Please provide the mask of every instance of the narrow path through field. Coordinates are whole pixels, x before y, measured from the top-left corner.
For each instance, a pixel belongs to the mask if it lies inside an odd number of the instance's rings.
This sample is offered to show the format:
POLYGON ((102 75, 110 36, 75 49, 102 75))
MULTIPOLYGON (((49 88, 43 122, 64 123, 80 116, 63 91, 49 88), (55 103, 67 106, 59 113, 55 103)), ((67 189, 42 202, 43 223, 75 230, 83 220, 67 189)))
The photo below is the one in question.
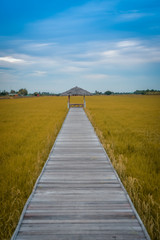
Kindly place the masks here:
POLYGON ((82 108, 71 108, 65 120, 47 161, 31 195, 24 209, 18 226, 12 238, 12 239, 58 240, 129 240, 150 239, 128 196, 110 162, 104 150, 97 137, 91 124, 82 108))

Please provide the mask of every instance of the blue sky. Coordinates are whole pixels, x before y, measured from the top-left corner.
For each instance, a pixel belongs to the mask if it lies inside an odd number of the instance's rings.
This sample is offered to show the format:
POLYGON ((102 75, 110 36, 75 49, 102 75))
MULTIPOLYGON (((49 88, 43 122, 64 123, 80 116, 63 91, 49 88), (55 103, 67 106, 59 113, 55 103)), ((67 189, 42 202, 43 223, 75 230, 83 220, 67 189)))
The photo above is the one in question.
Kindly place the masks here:
POLYGON ((1 0, 0 17, 0 90, 17 90, 21 88, 26 88, 31 92, 38 91, 61 92, 75 86, 81 87, 93 92, 96 90, 101 91, 111 90, 112 91, 133 91, 137 89, 160 89, 160 0, 118 0, 106 1, 95 0, 91 1, 81 0, 58 0, 30 0, 26 1, 14 0, 1 0))

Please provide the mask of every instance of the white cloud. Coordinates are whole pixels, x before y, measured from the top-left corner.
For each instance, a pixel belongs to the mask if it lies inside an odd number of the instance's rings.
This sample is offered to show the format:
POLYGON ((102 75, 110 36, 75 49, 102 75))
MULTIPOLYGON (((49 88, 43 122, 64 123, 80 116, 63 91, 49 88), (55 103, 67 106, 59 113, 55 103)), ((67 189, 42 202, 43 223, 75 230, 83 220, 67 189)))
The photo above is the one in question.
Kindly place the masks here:
POLYGON ((62 66, 60 71, 62 72, 71 73, 75 73, 82 72, 86 69, 79 66, 73 66, 75 65, 79 65, 75 63, 77 62, 74 63, 70 62, 69 62, 65 64, 67 65, 66 66, 62 66))
POLYGON ((25 62, 24 59, 21 59, 15 58, 11 56, 6 56, 4 57, 0 57, 0 61, 2 61, 10 63, 24 63, 25 62))
POLYGON ((32 51, 46 51, 52 49, 55 45, 56 47, 56 43, 52 42, 54 43, 47 42, 43 43, 33 42, 29 42, 25 44, 24 44, 22 48, 23 50, 32 51))
POLYGON ((43 71, 35 71, 30 75, 39 76, 43 76, 47 74, 47 72, 43 71))
POLYGON ((136 40, 124 40, 126 41, 121 41, 117 42, 117 47, 121 47, 119 48, 124 47, 132 47, 136 46, 140 44, 140 42, 136 40))
MULTIPOLYGON (((23 84, 22 80, 27 82, 27 84, 33 85, 35 80, 35 86, 37 86, 37 81, 42 81, 45 76, 45 81, 49 87, 51 83, 60 88, 64 83, 64 88, 69 83, 74 86, 75 85, 88 84, 92 84, 98 89, 99 83, 108 85, 111 82, 115 82, 116 77, 112 77, 116 75, 119 80, 127 79, 129 72, 135 72, 142 71, 148 67, 150 63, 160 62, 160 48, 158 44, 154 46, 149 42, 137 39, 122 39, 119 41, 107 41, 87 42, 76 44, 61 44, 53 45, 45 44, 44 48, 49 46, 50 50, 47 52, 40 49, 38 56, 34 51, 30 50, 29 54, 21 54, 17 52, 10 56, 5 61, 0 58, 2 67, 4 72, 9 72, 10 74, 9 78, 19 79, 23 84), (17 62, 15 59, 23 60, 17 62), (32 79, 32 82, 29 80, 32 79)), ((4 51, 1 55, 7 56, 4 51)), ((38 41, 33 43, 38 46, 38 41)), ((17 88, 21 87, 20 83, 17 88)))
POLYGON ((53 44, 49 43, 38 43, 36 44, 31 45, 34 47, 40 48, 47 47, 53 44))
MULTIPOLYGON (((50 46, 50 50, 46 53, 40 50, 38 56, 33 56, 35 55, 34 50, 30 51, 30 55, 24 54, 15 53, 11 56, 1 57, 0 61, 4 62, 1 66, 8 67, 10 63, 14 63, 14 67, 20 69, 27 69, 35 75, 53 74, 61 74, 68 73, 66 74, 79 73, 88 73, 96 69, 100 69, 101 73, 107 66, 112 66, 112 68, 116 66, 126 66, 138 64, 142 64, 156 62, 160 61, 160 46, 151 46, 146 42, 136 39, 125 39, 120 41, 114 42, 106 42, 102 41, 81 43, 82 44, 62 45, 50 45, 50 43, 44 43, 44 47, 50 46)), ((35 45, 39 46, 39 43, 34 42, 35 45)))
POLYGON ((118 50, 110 50, 102 52, 102 56, 109 57, 109 58, 116 57, 119 55, 118 50))

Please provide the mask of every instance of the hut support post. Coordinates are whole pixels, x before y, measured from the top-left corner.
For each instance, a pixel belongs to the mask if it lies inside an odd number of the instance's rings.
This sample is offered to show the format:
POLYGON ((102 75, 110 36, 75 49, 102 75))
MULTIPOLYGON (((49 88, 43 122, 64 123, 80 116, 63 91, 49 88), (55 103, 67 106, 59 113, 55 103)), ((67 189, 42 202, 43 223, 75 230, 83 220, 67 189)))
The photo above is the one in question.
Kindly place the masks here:
POLYGON ((68 110, 70 107, 70 95, 68 95, 68 110))
POLYGON ((85 95, 83 96, 84 102, 84 108, 86 108, 86 106, 85 95))

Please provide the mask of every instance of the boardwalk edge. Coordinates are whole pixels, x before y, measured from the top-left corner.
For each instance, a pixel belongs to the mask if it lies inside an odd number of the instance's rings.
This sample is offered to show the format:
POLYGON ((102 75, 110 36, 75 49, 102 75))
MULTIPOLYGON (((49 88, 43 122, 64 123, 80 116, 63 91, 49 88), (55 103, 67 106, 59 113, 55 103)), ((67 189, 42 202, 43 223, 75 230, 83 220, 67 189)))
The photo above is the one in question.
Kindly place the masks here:
POLYGON ((65 118, 63 122, 60 130, 57 136, 51 149, 47 159, 38 178, 37 179, 30 195, 25 204, 19 219, 18 224, 11 238, 11 240, 15 240, 19 231, 20 227, 26 211, 29 204, 32 199, 33 196, 37 188, 38 183, 42 175, 49 160, 50 156, 52 152, 55 147, 57 140, 58 135, 60 134, 63 128, 63 124, 64 124, 69 113, 69 111, 68 111, 65 118))
MULTIPOLYGON (((145 236, 147 240, 151 240, 151 239, 141 219, 135 207, 134 206, 134 205, 124 186, 118 174, 114 168, 110 159, 106 151, 103 146, 103 145, 100 140, 98 136, 98 140, 103 149, 104 152, 107 158, 110 163, 115 174, 120 183, 121 186, 124 191, 129 202, 133 210, 133 211, 135 214, 141 226, 143 231, 144 231, 145 236)), ((97 135, 97 134, 94 127, 93 126, 89 118, 88 117, 87 113, 86 115, 88 119, 91 124, 92 128, 93 128, 96 135, 97 135)))

